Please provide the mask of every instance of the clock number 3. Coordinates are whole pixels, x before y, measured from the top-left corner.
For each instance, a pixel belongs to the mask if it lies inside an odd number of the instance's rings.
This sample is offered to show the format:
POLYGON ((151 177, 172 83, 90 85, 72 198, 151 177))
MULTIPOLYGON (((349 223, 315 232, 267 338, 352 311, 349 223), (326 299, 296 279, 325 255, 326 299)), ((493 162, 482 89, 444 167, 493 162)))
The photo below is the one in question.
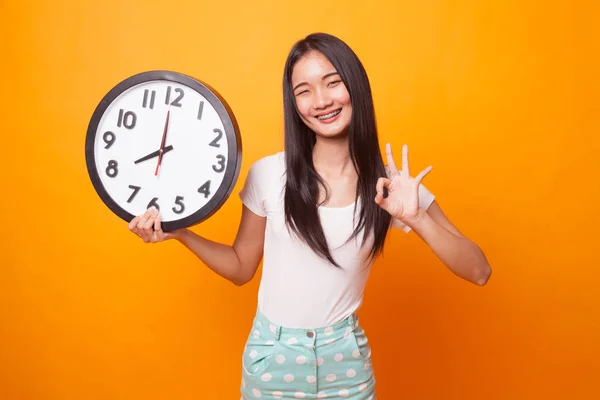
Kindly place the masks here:
POLYGON ((214 171, 219 173, 224 171, 225 167, 225 157, 222 155, 217 155, 217 160, 218 160, 217 164, 212 166, 212 167, 214 171))

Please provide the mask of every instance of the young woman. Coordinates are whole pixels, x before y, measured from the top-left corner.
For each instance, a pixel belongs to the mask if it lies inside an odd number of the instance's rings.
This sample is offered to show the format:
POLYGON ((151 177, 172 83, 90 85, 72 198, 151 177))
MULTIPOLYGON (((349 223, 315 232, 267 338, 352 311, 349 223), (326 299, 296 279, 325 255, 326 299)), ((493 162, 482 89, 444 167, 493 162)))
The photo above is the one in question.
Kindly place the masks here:
POLYGON ((294 45, 286 62, 283 80, 285 132, 285 151, 262 158, 252 165, 240 195, 243 205, 241 223, 233 245, 215 243, 187 229, 165 234, 161 229, 160 216, 154 208, 131 221, 129 228, 146 242, 158 242, 174 238, 192 251, 210 269, 239 286, 251 281, 264 254, 257 311, 243 355, 241 393, 243 399, 302 399, 341 398, 364 400, 375 398, 375 381, 368 341, 356 315, 373 260, 381 253, 390 226, 415 231, 453 273, 477 285, 485 285, 491 273, 491 268, 477 245, 461 234, 445 216, 431 193, 420 183, 432 167, 427 168, 413 178, 409 169, 407 146, 402 147, 402 165, 396 166, 390 145, 386 145, 387 169, 380 153, 370 86, 365 70, 354 52, 338 38, 325 34, 312 34, 294 45))

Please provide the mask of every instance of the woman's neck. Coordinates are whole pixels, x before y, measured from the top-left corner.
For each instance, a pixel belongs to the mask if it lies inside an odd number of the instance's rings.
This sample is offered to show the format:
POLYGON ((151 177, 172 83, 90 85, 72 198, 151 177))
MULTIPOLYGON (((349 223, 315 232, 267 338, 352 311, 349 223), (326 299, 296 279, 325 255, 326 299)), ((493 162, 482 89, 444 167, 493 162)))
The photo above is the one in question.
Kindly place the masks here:
POLYGON ((327 138, 319 137, 318 136, 313 150, 313 164, 316 170, 321 176, 326 177, 338 178, 344 176, 352 175, 356 174, 352 161, 350 157, 349 148, 348 137, 345 135, 340 137, 327 138))

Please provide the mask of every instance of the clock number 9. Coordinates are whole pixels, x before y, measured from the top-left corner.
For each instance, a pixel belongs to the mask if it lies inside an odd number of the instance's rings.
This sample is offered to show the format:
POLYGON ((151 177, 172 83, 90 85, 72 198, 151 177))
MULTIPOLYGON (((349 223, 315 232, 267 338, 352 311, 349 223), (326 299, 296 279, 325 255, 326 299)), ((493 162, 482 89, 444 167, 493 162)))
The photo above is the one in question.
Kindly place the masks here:
POLYGON ((107 175, 108 176, 112 178, 116 177, 118 174, 118 165, 117 161, 113 160, 108 161, 108 165, 105 171, 107 175))
POLYGON ((213 165, 212 167, 214 171, 220 173, 224 171, 225 167, 225 157, 222 155, 217 155, 217 161, 218 159, 217 165, 213 165))
POLYGON ((110 131, 104 132, 103 139, 106 144, 105 149, 108 149, 114 144, 116 137, 114 133, 110 131))

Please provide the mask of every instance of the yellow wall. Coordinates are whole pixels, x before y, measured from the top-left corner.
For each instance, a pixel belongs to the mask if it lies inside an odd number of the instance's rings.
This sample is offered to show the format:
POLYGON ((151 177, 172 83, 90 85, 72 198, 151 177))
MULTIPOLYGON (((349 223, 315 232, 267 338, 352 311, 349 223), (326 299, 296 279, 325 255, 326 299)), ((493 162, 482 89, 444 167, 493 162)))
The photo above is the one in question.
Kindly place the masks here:
POLYGON ((425 181, 451 219, 484 249, 495 270, 489 284, 482 289, 452 276, 414 234, 393 233, 384 260, 378 261, 367 289, 361 317, 372 343, 381 399, 589 399, 598 394, 600 343, 598 227, 599 183, 597 161, 600 148, 599 9, 594 1, 361 1, 353 2, 297 1, 101 1, 4 1, 0 5, 2 71, 1 112, 2 252, 0 275, 0 399, 237 399, 241 354, 255 307, 258 279, 239 289, 209 271, 176 242, 145 246, 97 197, 87 175, 84 154, 85 129, 98 102, 112 86, 132 74, 151 69, 170 69, 192 75, 214 86, 232 106, 241 127, 244 147, 242 171, 234 194, 217 215, 193 230, 217 241, 232 242, 242 207, 237 195, 252 161, 282 149, 281 79, 284 60, 294 41, 313 31, 328 31, 346 40, 362 58, 372 82, 382 142, 391 141, 397 150, 405 141, 410 146, 413 171, 433 163, 434 168, 425 181))

